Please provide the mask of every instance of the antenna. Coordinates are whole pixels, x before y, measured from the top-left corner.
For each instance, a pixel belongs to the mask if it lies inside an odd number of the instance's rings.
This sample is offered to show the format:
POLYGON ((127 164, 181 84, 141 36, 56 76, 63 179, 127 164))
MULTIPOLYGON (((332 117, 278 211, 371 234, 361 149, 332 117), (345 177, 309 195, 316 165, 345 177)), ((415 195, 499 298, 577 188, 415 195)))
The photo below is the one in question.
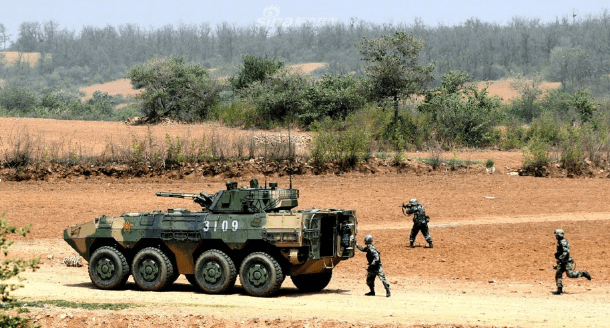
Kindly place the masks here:
POLYGON ((264 178, 264 182, 265 190, 267 187, 266 175, 267 159, 267 149, 268 135, 265 135, 264 152, 264 165, 263 170, 264 178))
POLYGON ((293 159, 291 147, 291 141, 290 126, 290 122, 289 120, 288 126, 289 152, 289 157, 290 155, 289 162, 289 179, 290 183, 289 186, 291 190, 292 188, 292 161, 293 159))

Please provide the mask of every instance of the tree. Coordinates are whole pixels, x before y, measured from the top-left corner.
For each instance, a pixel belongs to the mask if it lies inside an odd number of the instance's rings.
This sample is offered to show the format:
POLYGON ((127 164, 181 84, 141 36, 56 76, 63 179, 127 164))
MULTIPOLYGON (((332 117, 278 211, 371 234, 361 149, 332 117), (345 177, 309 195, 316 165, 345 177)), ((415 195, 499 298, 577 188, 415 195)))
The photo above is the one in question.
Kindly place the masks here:
POLYGON ((148 121, 156 121, 159 117, 168 116, 188 120, 198 119, 206 117, 210 109, 218 103, 221 86, 209 73, 206 69, 196 65, 186 66, 183 58, 167 58, 153 59, 143 65, 132 68, 128 74, 135 89, 146 89, 137 97, 142 100, 141 110, 148 117, 148 121))
POLYGON ((273 75, 284 66, 284 63, 276 57, 269 59, 246 54, 242 55, 243 61, 243 65, 235 76, 230 77, 229 80, 234 90, 238 91, 246 87, 256 81, 263 81, 268 77, 273 75))
POLYGON ((0 24, 0 43, 4 44, 3 45, 3 48, 5 51, 6 47, 6 42, 10 40, 10 36, 11 35, 7 34, 7 30, 5 26, 1 23, 0 24))
POLYGON ((423 93, 427 84, 433 80, 432 72, 434 68, 433 64, 423 66, 419 64, 419 55, 425 49, 424 41, 411 34, 407 34, 402 31, 396 31, 394 35, 386 35, 380 38, 374 39, 363 38, 359 45, 360 51, 364 58, 362 59, 371 63, 364 69, 368 75, 372 98, 376 100, 391 99, 395 109, 394 122, 398 122, 398 104, 400 98, 408 98, 413 95, 423 93))
MULTIPOLYGON (((19 258, 7 258, 8 253, 8 249, 14 242, 7 240, 6 235, 19 234, 25 237, 30 230, 30 224, 24 228, 18 228, 8 225, 4 212, 0 221, 0 248, 5 256, 0 267, 0 292, 2 299, 2 305, 13 303, 16 301, 9 293, 23 286, 12 283, 3 283, 9 279, 15 277, 21 278, 17 275, 29 268, 35 271, 38 267, 41 259, 37 258, 30 260, 26 260, 19 258)), ((12 316, 6 313, 0 313, 0 327, 27 327, 30 319, 17 316, 12 316)))

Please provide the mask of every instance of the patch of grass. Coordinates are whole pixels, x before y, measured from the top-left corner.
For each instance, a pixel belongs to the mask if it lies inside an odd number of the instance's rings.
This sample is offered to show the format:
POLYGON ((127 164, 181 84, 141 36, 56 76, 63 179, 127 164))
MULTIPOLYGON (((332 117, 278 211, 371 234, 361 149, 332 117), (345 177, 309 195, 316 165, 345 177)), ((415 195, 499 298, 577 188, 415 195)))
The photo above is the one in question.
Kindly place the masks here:
POLYGON ((52 306, 64 308, 69 308, 91 310, 113 310, 117 311, 135 307, 140 307, 144 305, 129 303, 98 303, 76 302, 61 300, 47 300, 43 301, 23 302, 16 302, 4 303, 0 304, 0 308, 7 309, 21 307, 38 307, 40 308, 48 306, 52 306))
POLYGON ((486 168, 489 169, 490 169, 495 166, 495 161, 492 159, 487 159, 487 161, 485 163, 486 168))
POLYGON ((473 165, 482 164, 482 162, 473 160, 465 160, 454 158, 447 159, 443 159, 435 157, 431 158, 425 158, 417 157, 419 158, 415 158, 415 160, 431 165, 435 167, 440 165, 444 163, 445 164, 451 166, 461 166, 459 165, 468 166, 473 165))
POLYGON ((389 153, 377 153, 376 152, 375 157, 381 159, 385 159, 394 157, 394 155, 389 153))

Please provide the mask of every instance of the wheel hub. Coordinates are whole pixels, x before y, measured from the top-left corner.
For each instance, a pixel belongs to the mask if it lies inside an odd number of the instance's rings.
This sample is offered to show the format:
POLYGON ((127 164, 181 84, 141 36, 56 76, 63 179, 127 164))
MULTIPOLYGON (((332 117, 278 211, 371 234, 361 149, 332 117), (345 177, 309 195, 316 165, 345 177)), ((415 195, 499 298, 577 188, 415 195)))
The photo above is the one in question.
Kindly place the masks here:
POLYGON ((149 282, 155 280, 158 276, 159 270, 158 265, 154 260, 150 259, 147 259, 143 261, 139 270, 144 280, 149 281, 149 282))
POLYGON ((218 263, 214 262, 208 262, 203 270, 204 280, 210 283, 214 283, 218 282, 222 275, 222 271, 220 266, 218 263))
POLYGON ((259 264, 255 264, 249 269, 248 276, 249 280, 253 285, 258 286, 265 284, 267 280, 268 276, 268 275, 267 271, 265 267, 259 264))
POLYGON ((105 280, 112 278, 113 275, 115 270, 114 264, 110 259, 106 258, 105 258, 98 261, 96 270, 100 278, 104 279, 105 280))

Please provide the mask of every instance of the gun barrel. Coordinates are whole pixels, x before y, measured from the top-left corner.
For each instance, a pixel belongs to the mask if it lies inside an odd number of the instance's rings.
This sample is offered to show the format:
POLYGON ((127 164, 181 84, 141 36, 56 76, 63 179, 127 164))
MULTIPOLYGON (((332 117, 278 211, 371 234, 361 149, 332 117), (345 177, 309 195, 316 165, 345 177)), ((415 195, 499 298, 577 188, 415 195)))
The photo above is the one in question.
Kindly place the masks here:
POLYGON ((185 198, 193 198, 197 196, 199 196, 198 195, 190 193, 184 193, 164 192, 157 192, 156 195, 160 197, 166 197, 185 198))

